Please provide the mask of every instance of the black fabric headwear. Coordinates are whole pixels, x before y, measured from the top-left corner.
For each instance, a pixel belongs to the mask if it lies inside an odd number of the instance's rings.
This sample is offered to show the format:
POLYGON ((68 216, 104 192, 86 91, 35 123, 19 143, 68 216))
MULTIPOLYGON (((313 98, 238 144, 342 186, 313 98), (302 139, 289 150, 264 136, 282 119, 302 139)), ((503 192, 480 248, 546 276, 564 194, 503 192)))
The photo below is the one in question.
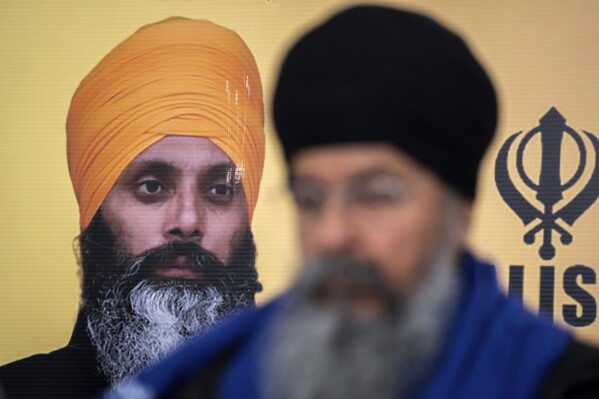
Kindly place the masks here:
POLYGON ((357 6, 341 12, 304 36, 289 52, 281 69, 274 99, 274 115, 275 123, 288 163, 300 149, 322 145, 355 142, 390 142, 434 171, 448 183, 469 198, 474 198, 478 168, 482 157, 494 134, 497 116, 497 102, 493 87, 487 75, 461 38, 427 17, 409 12, 377 6, 357 6))

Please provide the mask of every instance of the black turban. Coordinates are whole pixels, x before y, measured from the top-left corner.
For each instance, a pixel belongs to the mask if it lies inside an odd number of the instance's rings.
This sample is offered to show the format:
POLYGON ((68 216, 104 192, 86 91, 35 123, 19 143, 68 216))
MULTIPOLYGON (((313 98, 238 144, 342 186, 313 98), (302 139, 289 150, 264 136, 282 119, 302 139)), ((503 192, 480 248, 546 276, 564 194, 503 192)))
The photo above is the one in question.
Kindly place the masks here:
POLYGON ((393 144, 435 172, 445 181, 469 198, 474 198, 477 173, 481 159, 494 134, 497 116, 497 101, 493 87, 487 75, 461 38, 427 17, 413 13, 377 6, 359 6, 342 11, 301 38, 290 50, 281 69, 274 99, 274 120, 288 162, 301 149, 320 145, 359 142, 385 142, 393 144))

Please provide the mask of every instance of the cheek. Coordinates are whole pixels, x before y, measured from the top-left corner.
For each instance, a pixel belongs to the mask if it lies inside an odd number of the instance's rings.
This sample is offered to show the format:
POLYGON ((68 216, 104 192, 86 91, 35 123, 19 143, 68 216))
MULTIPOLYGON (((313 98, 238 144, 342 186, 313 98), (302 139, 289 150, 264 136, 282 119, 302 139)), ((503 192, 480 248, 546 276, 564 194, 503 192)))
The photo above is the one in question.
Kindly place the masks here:
POLYGON ((435 217, 429 213, 419 213, 414 211, 400 218, 397 218, 398 222, 384 226, 380 226, 366 236, 370 238, 365 246, 369 255, 381 268, 382 273, 386 276, 394 287, 404 288, 414 284, 420 278, 426 264, 432 245, 435 241, 435 236, 438 229, 432 221, 435 217))
POLYGON ((134 255, 138 255, 147 250, 163 244, 163 236, 161 233, 161 209, 137 206, 126 199, 122 199, 117 196, 109 196, 102 207, 103 217, 105 221, 115 236, 117 241, 117 245, 134 255))
POLYGON ((239 245, 245 233, 249 226, 247 213, 240 209, 237 211, 219 213, 215 212, 206 215, 201 244, 203 248, 215 254, 220 261, 226 263, 230 260, 232 249, 239 245))
POLYGON ((301 220, 298 221, 299 231, 299 239, 301 251, 303 257, 309 259, 316 255, 318 238, 315 234, 308 232, 301 220))
POLYGON ((156 217, 152 218, 144 217, 147 215, 131 215, 127 224, 126 227, 121 230, 121 234, 117 236, 118 243, 133 254, 138 255, 152 248, 162 245, 165 241, 161 232, 160 223, 157 224, 156 217))

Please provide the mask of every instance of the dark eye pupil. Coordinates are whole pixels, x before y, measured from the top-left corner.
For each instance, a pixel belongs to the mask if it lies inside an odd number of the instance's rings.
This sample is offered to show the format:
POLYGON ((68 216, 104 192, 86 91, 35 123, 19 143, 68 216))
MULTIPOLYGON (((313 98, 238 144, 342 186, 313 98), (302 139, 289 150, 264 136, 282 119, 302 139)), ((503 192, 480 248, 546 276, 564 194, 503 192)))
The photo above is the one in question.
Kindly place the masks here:
POLYGON ((216 185, 214 188, 216 194, 219 195, 227 195, 232 194, 233 188, 227 185, 223 184, 219 185, 216 185))
POLYGON ((146 190, 150 193, 156 193, 160 188, 160 184, 156 182, 147 182, 146 185, 146 190))

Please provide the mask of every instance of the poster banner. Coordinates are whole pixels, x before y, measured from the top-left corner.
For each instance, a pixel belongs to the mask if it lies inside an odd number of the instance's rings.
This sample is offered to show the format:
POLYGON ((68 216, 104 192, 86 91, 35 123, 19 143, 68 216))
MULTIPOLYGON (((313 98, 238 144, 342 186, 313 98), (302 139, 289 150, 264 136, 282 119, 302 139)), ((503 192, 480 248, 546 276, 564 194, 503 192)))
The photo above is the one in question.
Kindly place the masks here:
MULTIPOLYGON (((3 132, 0 138, 0 162, 4 191, 0 199, 2 251, 0 255, 0 365, 37 353, 45 353, 64 346, 71 336, 80 301, 81 277, 76 254, 80 217, 68 170, 65 127, 72 98, 81 81, 112 48, 143 26, 175 16, 207 20, 231 29, 243 39, 255 59, 263 92, 265 148, 264 170, 251 225, 257 249, 257 268, 263 288, 256 300, 263 304, 287 287, 299 265, 295 215, 286 187, 287 171, 271 120, 272 93, 281 59, 289 44, 303 31, 339 9, 356 2, 336 0, 254 0, 37 1, 4 0, 0 5, 0 101, 3 111, 3 132)), ((597 47, 599 4, 583 1, 451 1, 423 0, 384 2, 429 14, 463 35, 491 75, 500 99, 498 131, 481 169, 469 243, 475 254, 496 265, 501 285, 510 296, 587 341, 599 344, 599 322, 597 318, 599 247, 596 243, 599 221, 599 112, 599 51, 597 47)), ((222 95, 227 95, 227 85, 222 81, 222 95)), ((241 93, 249 93, 241 81, 241 93)))

